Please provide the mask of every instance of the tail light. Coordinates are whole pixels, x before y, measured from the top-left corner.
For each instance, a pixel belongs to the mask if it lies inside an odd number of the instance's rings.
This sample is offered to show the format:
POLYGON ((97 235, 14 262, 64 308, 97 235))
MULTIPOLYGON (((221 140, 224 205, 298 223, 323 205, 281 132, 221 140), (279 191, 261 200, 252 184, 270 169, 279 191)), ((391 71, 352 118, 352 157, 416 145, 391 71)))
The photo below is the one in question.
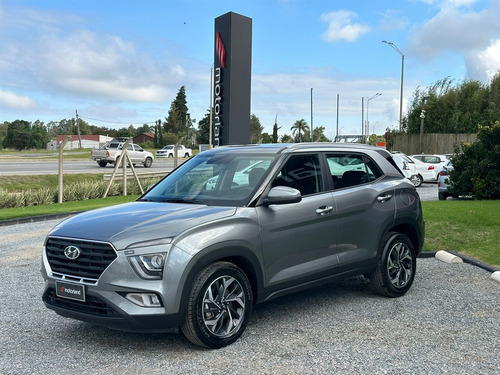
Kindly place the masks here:
POLYGON ((448 176, 449 174, 450 173, 446 170, 443 170, 439 172, 438 175, 439 176, 448 176))
POLYGON ((106 151, 106 156, 109 157, 110 157, 110 155, 109 151, 106 151))
POLYGON ((428 168, 428 170, 434 170, 435 169, 433 165, 430 165, 428 168))

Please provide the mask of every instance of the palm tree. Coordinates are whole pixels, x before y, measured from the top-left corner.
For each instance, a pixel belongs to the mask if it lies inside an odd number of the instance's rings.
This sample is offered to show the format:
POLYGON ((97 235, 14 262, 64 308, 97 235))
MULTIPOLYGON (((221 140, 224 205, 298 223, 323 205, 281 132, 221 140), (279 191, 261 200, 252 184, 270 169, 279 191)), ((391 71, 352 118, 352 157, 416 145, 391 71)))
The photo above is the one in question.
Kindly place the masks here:
POLYGON ((304 119, 302 119, 297 121, 296 121, 292 127, 291 128, 292 133, 295 137, 296 132, 298 131, 299 138, 299 142, 302 142, 302 133, 309 131, 309 127, 304 119))

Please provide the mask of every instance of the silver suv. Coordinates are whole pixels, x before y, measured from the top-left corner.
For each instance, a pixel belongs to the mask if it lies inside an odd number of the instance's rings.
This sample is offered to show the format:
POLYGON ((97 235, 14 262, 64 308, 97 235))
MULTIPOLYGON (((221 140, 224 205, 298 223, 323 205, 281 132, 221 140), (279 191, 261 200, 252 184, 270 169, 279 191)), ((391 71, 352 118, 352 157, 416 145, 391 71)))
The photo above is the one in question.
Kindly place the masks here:
POLYGON ((424 225, 420 200, 415 188, 397 168, 389 151, 366 146, 328 143, 313 144, 283 144, 222 147, 203 152, 184 163, 134 202, 82 213, 63 221, 50 232, 44 243, 42 273, 45 283, 43 299, 46 306, 61 315, 121 330, 149 332, 165 332, 179 329, 192 343, 211 348, 218 348, 232 343, 241 336, 250 318, 253 305, 297 291, 354 275, 365 275, 376 291, 390 298, 405 295, 414 280, 417 256, 421 252, 424 235, 424 225))

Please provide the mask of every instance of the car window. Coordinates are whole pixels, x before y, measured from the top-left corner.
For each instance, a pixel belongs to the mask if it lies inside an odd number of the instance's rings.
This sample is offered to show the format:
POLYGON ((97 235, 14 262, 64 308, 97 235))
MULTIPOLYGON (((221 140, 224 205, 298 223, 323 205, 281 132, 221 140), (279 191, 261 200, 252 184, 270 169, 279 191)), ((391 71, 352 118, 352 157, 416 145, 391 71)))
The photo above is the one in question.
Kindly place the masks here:
POLYGON ((318 154, 308 155, 293 155, 287 160, 285 164, 279 172, 273 182, 273 186, 285 186, 292 187, 300 191, 302 196, 318 193, 324 191, 324 188, 319 159, 318 154))
POLYGON ((430 156, 426 157, 426 162, 429 163, 440 163, 441 161, 439 157, 435 156, 430 156))
POLYGON ((240 206, 246 204, 251 197, 253 192, 259 187, 276 156, 266 154, 250 155, 230 153, 204 157, 202 154, 183 164, 142 197, 143 199, 164 202, 191 202, 211 205, 240 206))
POLYGON ((344 188, 363 184, 378 179, 382 174, 380 168, 370 159, 365 156, 356 154, 327 154, 327 161, 334 188, 344 188))

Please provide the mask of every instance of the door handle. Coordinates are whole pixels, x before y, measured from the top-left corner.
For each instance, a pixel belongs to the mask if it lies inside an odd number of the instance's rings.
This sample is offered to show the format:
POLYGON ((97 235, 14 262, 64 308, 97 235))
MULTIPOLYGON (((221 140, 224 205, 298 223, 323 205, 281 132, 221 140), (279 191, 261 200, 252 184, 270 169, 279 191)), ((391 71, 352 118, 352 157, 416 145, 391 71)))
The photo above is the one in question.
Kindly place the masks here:
POLYGON ((333 206, 322 206, 316 209, 316 213, 320 215, 324 215, 328 214, 333 211, 333 206))
POLYGON ((380 202, 384 202, 392 198, 392 195, 391 194, 387 194, 382 196, 377 197, 377 201, 380 202))

